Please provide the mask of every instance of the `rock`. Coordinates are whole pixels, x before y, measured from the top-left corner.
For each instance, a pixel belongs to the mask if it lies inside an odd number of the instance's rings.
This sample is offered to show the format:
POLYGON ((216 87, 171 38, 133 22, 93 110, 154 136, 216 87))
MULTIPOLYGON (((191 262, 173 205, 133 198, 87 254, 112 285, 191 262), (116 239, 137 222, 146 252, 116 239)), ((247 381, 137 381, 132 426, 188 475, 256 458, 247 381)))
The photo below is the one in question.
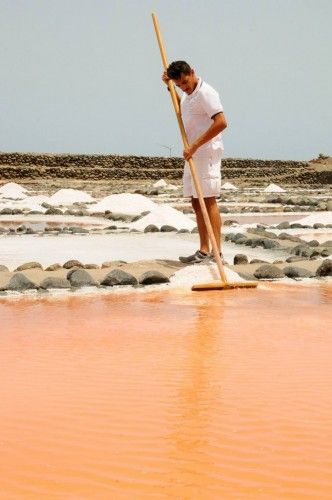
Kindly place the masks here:
POLYGON ((27 227, 25 234, 36 234, 36 230, 35 232, 31 227, 27 227))
POLYGON ((243 272, 241 272, 237 271, 238 275, 242 278, 248 281, 256 281, 256 280, 255 276, 249 273, 243 272))
POLYGON ((290 228, 293 229, 304 228, 305 226, 300 223, 292 223, 291 225, 290 223, 290 228))
POLYGON ((231 241, 235 243, 240 239, 244 238, 247 239, 247 237, 242 233, 236 233, 231 240, 231 241))
POLYGON ((159 232, 159 228, 155 225, 153 224, 149 224, 149 225, 145 227, 144 232, 144 233, 155 232, 159 232))
POLYGON ((127 263, 128 262, 120 260, 117 260, 113 261, 109 261, 102 263, 101 268, 107 268, 116 266, 120 266, 127 263))
POLYGON ((326 210, 328 211, 332 211, 332 198, 330 201, 329 199, 326 203, 326 210))
POLYGON ((196 225, 191 231, 192 234, 196 234, 200 231, 198 231, 198 227, 196 225))
POLYGON ((321 265, 318 268, 316 272, 316 276, 332 276, 332 260, 330 259, 325 259, 321 265))
POLYGON ((280 247, 280 243, 277 241, 270 240, 266 238, 264 238, 263 241, 263 247, 266 249, 271 249, 275 248, 280 247))
POLYGON ((189 233, 191 232, 187 229, 181 229, 176 232, 179 234, 185 233, 189 233))
POLYGON ((0 265, 0 272, 5 272, 10 270, 6 267, 7 266, 2 265, 0 265))
POLYGON ((305 245, 301 244, 294 247, 290 250, 290 253, 293 254, 304 257, 306 257, 310 258, 313 252, 312 248, 307 245, 305 245))
POLYGON ((15 271, 21 271, 29 269, 35 269, 33 268, 43 269, 40 263, 36 262, 29 262, 21 265, 16 268, 15 271))
POLYGON ((312 240, 307 243, 310 247, 317 247, 319 246, 319 242, 316 240, 312 240))
POLYGON ((73 226, 71 226, 70 228, 69 226, 69 231, 74 234, 85 234, 89 233, 89 230, 85 228, 73 226))
POLYGON ((261 263, 267 263, 269 262, 259 259, 255 259, 255 258, 251 260, 250 263, 250 264, 261 263))
POLYGON ((278 279, 283 278, 285 277, 285 273, 280 269, 274 265, 268 264, 261 266, 254 272, 254 276, 258 279, 278 279))
POLYGON ((62 268, 62 266, 60 264, 56 263, 54 264, 53 264, 49 266, 44 270, 46 271, 55 271, 62 268))
POLYGON ((139 277, 138 282, 140 284, 145 285, 156 284, 167 283, 171 280, 159 271, 152 270, 144 273, 139 277))
POLYGON ((107 286, 124 285, 122 286, 129 285, 137 285, 138 283, 137 279, 132 275, 120 269, 113 269, 112 271, 107 274, 103 280, 102 279, 101 285, 107 286))
POLYGON ((34 283, 22 273, 15 273, 10 279, 9 283, 4 288, 4 289, 14 291, 23 291, 31 289, 36 289, 39 287, 34 283))
POLYGON ((178 229, 170 225, 162 225, 160 229, 161 232, 176 232, 177 230, 178 229))
POLYGON ((283 271, 287 277, 292 278, 310 278, 314 276, 314 274, 310 271, 304 268, 293 266, 286 266, 283 270, 283 271))
POLYGON ((332 240, 329 240, 324 242, 319 246, 326 247, 332 247, 332 240))
POLYGON ((287 221, 285 221, 280 223, 275 227, 278 229, 288 229, 290 227, 290 223, 287 221))
POLYGON ((248 259, 246 255, 242 254, 236 254, 234 257, 234 265, 242 264, 246 264, 248 263, 248 259))
POLYGON ((331 250, 329 249, 323 249, 321 252, 321 256, 323 257, 327 257, 331 255, 332 251, 332 248, 331 250))
POLYGON ((45 212, 45 215, 63 215, 63 213, 60 209, 53 207, 48 208, 45 212))
POLYGON ((313 226, 314 229, 317 229, 324 228, 324 224, 320 223, 314 223, 313 226))
POLYGON ((308 260, 307 259, 306 257, 295 256, 291 256, 287 258, 286 257, 286 262, 290 263, 304 260, 308 260))
POLYGON ((99 269, 99 266, 97 264, 93 264, 94 263, 90 264, 86 264, 84 265, 84 269, 99 269))
POLYGON ((280 233, 279 237, 278 238, 282 240, 289 240, 295 242, 302 242, 301 238, 300 238, 296 236, 291 235, 287 233, 280 233))
POLYGON ((225 220, 223 223, 223 226, 227 226, 238 225, 238 221, 237 220, 227 219, 229 220, 225 220))
POLYGON ((56 288, 61 289, 69 288, 71 287, 71 283, 67 279, 59 277, 47 277, 41 282, 40 286, 41 288, 46 289, 56 288))
POLYGON ((3 208, 0 212, 1 215, 12 215, 12 209, 7 208, 3 208))
POLYGON ((70 269, 74 267, 81 268, 85 267, 84 266, 82 263, 77 260, 70 260, 63 264, 63 268, 68 269, 70 269))
POLYGON ((71 269, 67 274, 67 278, 70 282, 71 286, 76 287, 93 286, 97 286, 98 284, 86 270, 82 269, 71 269))
POLYGON ((19 233, 25 233, 27 229, 25 225, 21 225, 17 227, 16 232, 19 233))

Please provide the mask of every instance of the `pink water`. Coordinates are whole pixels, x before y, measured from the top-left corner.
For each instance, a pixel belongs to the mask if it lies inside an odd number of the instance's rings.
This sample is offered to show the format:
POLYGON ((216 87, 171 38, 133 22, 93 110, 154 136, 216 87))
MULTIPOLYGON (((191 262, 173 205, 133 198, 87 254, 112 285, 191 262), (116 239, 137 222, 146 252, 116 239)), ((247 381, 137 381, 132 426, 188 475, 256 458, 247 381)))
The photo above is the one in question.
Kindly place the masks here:
POLYGON ((190 293, 170 292, 69 298, 0 300, 1 333, 0 338, 0 497, 6 499, 26 498, 31 499, 126 499, 169 498, 179 499, 264 498, 332 498, 332 351, 331 286, 324 284, 311 286, 266 285, 257 289, 190 293))

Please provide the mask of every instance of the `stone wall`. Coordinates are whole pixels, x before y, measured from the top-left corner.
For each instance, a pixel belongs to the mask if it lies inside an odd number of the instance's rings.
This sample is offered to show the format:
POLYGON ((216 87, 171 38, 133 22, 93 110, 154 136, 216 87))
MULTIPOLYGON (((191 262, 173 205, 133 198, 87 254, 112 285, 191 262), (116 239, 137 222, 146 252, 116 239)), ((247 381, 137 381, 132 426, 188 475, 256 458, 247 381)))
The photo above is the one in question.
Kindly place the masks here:
MULTIPOLYGON (((111 180, 158 179, 162 178, 170 180, 182 178, 183 159, 179 158, 106 155, 43 154, 25 153, 0 153, 0 180, 8 180, 29 179, 36 180, 58 178, 89 180, 111 180)), ((298 184, 317 185, 332 184, 332 171, 308 162, 225 158, 222 163, 222 176, 224 181, 234 181, 251 185, 257 185, 269 182, 288 184, 298 184)))

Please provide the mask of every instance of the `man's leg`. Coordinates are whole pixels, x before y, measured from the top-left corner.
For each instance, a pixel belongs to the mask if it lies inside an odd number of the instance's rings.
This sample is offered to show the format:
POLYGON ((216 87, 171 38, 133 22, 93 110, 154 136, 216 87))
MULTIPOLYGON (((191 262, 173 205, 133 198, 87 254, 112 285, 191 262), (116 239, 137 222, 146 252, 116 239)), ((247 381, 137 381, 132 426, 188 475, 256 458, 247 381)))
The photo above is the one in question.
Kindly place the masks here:
MULTIPOLYGON (((218 248, 220 253, 221 237, 221 218, 217 202, 215 197, 207 197, 209 198, 204 198, 205 204, 210 220, 211 224, 218 248)), ((192 198, 192 205, 195 211, 198 229, 200 240, 200 251, 204 253, 209 253, 210 246, 209 245, 209 238, 208 234, 199 202, 198 198, 192 198)))

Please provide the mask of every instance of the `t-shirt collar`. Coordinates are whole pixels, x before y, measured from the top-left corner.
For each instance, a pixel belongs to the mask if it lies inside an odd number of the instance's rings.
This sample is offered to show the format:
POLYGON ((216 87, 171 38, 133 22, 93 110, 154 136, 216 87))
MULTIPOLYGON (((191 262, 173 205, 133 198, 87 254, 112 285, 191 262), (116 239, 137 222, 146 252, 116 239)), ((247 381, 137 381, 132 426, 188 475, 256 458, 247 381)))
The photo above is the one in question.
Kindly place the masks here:
POLYGON ((199 76, 198 78, 198 82, 193 92, 187 97, 192 98, 199 90, 202 84, 203 83, 201 78, 199 76))

